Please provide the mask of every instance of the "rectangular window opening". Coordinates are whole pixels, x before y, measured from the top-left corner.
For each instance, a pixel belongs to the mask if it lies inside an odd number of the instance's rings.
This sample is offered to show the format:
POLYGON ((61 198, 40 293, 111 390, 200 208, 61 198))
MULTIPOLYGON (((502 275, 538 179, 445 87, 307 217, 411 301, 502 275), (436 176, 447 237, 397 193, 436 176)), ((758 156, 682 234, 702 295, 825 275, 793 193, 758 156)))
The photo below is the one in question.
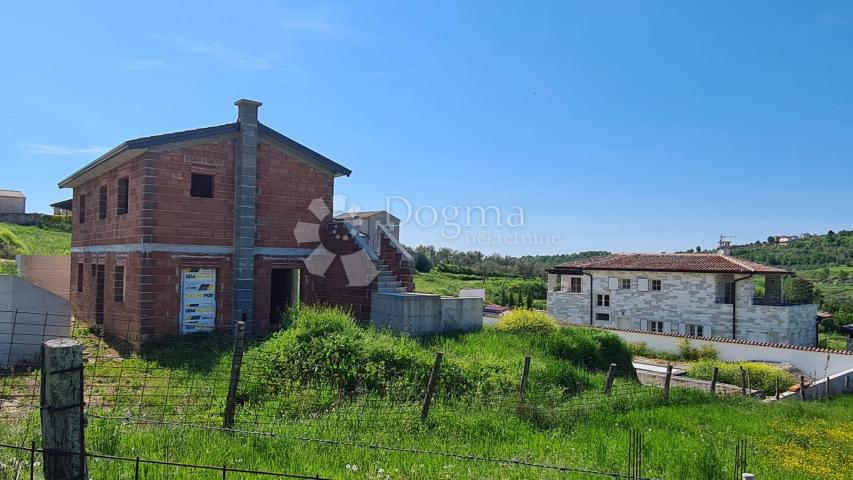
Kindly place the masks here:
POLYGON ((704 337, 704 330, 703 325, 689 324, 687 326, 687 332, 689 336, 700 337, 704 337))
POLYGON ((570 282, 570 292, 573 293, 582 293, 582 279, 579 277, 571 277, 570 282))
POLYGON ((107 187, 104 185, 99 188, 99 204, 98 219, 105 219, 107 216, 107 187))
POLYGON ((79 198, 77 209, 80 212, 75 212, 75 214, 79 219, 79 224, 85 223, 86 215, 86 194, 81 194, 79 198))
POLYGON ((661 291, 662 287, 662 285, 661 280, 651 280, 651 290, 654 291, 661 291))
POLYGON ((598 321, 609 321, 611 316, 607 313, 596 313, 595 320, 598 321))
POLYGON ((630 290, 631 288, 631 280, 629 279, 620 279, 620 289, 626 290, 630 290))
POLYGON ((114 301, 120 303, 124 301, 124 297, 125 293, 124 289, 125 287, 125 266, 114 266, 114 280, 113 284, 114 292, 114 301))
POLYGON ((129 179, 126 177, 118 179, 117 185, 117 198, 116 215, 124 215, 128 213, 128 203, 129 197, 128 193, 129 187, 129 179))
POLYGON ((648 329, 650 332, 659 333, 663 333, 664 322, 660 321, 650 321, 648 324, 648 329))
POLYGON ((610 295, 608 294, 600 294, 598 295, 597 296, 597 306, 609 307, 610 305, 610 295))
POLYGON ((213 176, 193 173, 191 176, 191 189, 190 193, 192 197, 213 198, 213 176))

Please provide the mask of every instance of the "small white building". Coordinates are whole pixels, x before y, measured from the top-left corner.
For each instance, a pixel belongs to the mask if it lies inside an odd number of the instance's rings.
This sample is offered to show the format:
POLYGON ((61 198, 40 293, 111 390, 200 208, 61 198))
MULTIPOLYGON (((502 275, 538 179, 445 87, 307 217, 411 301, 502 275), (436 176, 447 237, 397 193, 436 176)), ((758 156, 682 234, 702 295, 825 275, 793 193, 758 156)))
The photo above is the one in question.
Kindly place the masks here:
POLYGON ((547 309, 550 314, 559 320, 574 323, 661 333, 672 333, 698 337, 717 337, 808 346, 816 343, 816 305, 784 302, 783 281, 788 271, 719 254, 612 254, 559 265, 548 271, 547 309), (755 297, 755 277, 764 277, 765 284, 763 297, 755 297))

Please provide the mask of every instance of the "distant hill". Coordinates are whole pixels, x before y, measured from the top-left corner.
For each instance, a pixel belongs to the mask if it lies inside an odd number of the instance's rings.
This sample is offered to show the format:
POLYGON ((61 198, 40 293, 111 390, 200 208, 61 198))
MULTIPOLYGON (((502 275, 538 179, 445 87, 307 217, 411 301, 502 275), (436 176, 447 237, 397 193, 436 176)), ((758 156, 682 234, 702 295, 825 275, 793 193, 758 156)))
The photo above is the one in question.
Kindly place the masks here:
POLYGON ((60 227, 52 227, 48 228, 33 226, 24 226, 8 223, 0 222, 0 230, 8 230, 18 239, 23 246, 23 250, 19 253, 35 255, 70 255, 71 239, 71 233, 64 228, 60 227))
POLYGON ((732 256, 771 265, 784 267, 798 271, 847 266, 853 266, 853 231, 844 230, 837 233, 829 232, 825 235, 818 235, 801 238, 786 244, 759 242, 749 245, 742 245, 733 247, 732 256))

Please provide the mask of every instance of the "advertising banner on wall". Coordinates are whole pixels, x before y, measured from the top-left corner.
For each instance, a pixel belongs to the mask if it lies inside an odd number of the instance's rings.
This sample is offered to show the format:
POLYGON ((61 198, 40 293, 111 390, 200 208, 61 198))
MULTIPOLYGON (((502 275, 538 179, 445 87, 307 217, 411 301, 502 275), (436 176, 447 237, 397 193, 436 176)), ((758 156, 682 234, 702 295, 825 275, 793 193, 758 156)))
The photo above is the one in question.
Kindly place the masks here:
POLYGON ((180 334, 189 334, 214 331, 216 312, 216 270, 208 268, 184 268, 182 272, 182 308, 180 322, 180 334))

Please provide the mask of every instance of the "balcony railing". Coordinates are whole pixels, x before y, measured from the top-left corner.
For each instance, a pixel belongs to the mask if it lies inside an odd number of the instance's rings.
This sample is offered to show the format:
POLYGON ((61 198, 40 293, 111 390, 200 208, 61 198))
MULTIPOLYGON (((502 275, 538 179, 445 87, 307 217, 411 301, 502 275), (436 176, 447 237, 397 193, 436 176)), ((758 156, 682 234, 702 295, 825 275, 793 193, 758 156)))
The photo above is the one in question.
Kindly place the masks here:
POLYGON ((753 297, 753 305, 772 306, 792 306, 808 304, 807 302, 787 302, 768 299, 761 297, 753 297))

